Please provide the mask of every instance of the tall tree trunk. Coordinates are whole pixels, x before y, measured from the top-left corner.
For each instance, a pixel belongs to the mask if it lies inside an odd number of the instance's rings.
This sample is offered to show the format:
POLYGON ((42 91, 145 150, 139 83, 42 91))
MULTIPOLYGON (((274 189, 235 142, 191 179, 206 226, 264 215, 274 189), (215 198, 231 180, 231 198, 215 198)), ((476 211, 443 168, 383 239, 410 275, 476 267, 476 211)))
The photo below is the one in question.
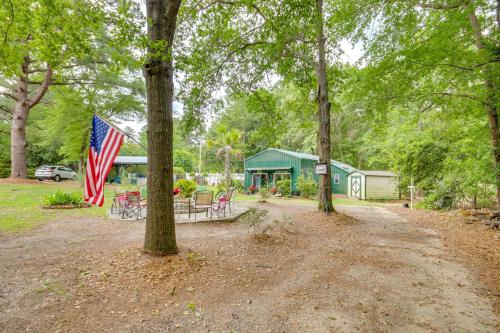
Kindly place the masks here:
POLYGON ((229 147, 225 147, 224 167, 224 181, 226 186, 230 186, 231 182, 231 148, 229 147))
POLYGON ((331 174, 330 159, 330 103, 328 97, 328 83, 326 67, 325 52, 325 42, 323 12, 323 0, 316 0, 316 5, 318 13, 317 26, 317 39, 318 59, 316 69, 316 73, 318 84, 318 98, 319 130, 318 144, 319 162, 327 164, 327 174, 320 177, 318 194, 319 200, 318 205, 318 209, 327 213, 334 211, 332 200, 331 174))
POLYGON ((26 126, 29 113, 32 108, 39 103, 45 94, 50 84, 52 77, 52 71, 48 64, 44 79, 35 93, 30 99, 29 95, 28 86, 29 66, 31 62, 30 58, 26 56, 21 67, 21 73, 18 78, 17 89, 15 95, 10 96, 15 100, 15 105, 12 114, 13 114, 11 126, 11 178, 27 178, 27 155, 26 126))
POLYGON ((79 170, 79 174, 81 178, 80 180, 80 184, 83 189, 85 185, 85 158, 86 154, 85 154, 88 142, 88 136, 90 131, 89 127, 84 133, 82 137, 81 148, 80 146, 79 162, 78 166, 79 170))
POLYGON ((28 91, 28 84, 26 78, 21 76, 18 80, 17 100, 14 107, 11 128, 11 178, 27 178, 27 161, 26 150, 27 146, 26 137, 26 124, 29 111, 28 104, 26 103, 28 91))
POLYGON ((148 48, 148 60, 144 68, 144 74, 147 88, 148 132, 148 176, 147 180, 148 196, 148 209, 144 247, 145 252, 156 255, 176 254, 177 250, 173 204, 173 145, 173 120, 172 116, 174 87, 173 76, 172 48, 176 26, 178 11, 182 0, 147 0, 146 4, 148 27, 148 36, 151 44, 148 48), (158 53, 158 46, 165 42, 165 49, 158 53))
MULTIPOLYGON (((490 65, 486 65, 483 69, 484 83, 487 96, 485 107, 488 118, 490 140, 494 170, 495 170, 496 186, 497 193, 496 194, 497 208, 500 208, 500 138, 499 121, 497 107, 497 100, 496 89, 492 72, 490 65)), ((469 15, 469 21, 474 35, 476 47, 478 49, 479 57, 483 57, 482 53, 488 52, 485 47, 483 39, 483 35, 479 21, 473 8, 469 14, 469 15)), ((489 54, 487 55, 490 57, 493 55, 489 54)))

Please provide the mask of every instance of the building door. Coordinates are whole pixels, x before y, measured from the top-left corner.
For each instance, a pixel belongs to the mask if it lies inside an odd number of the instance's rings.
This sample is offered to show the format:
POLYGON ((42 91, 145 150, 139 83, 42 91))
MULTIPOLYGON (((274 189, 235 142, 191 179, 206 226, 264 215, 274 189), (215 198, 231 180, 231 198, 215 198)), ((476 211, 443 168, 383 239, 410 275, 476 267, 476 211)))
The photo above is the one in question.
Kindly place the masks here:
POLYGON ((361 198, 361 176, 352 176, 351 179, 351 197, 357 198, 361 198))
POLYGON ((253 177, 253 185, 257 187, 257 188, 266 187, 268 186, 268 175, 265 173, 254 173, 252 177, 253 177))

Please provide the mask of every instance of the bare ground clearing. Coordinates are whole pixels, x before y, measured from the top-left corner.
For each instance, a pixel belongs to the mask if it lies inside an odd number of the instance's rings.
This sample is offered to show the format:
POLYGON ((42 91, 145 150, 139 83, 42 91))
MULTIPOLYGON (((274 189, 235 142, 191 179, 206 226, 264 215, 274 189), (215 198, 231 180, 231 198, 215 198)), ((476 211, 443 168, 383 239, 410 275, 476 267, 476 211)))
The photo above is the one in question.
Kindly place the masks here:
MULTIPOLYGON (((85 218, 53 222, 23 234, 1 237, 0 243, 0 331, 12 332, 292 332, 499 332, 499 320, 493 306, 496 297, 487 282, 478 278, 476 267, 465 258, 458 243, 448 244, 447 231, 431 224, 423 224, 418 216, 401 217, 408 213, 375 206, 341 207, 341 211, 359 219, 355 223, 345 216, 325 218, 314 212, 314 207, 283 202, 278 204, 261 204, 270 211, 269 220, 288 221, 272 231, 270 239, 256 240, 243 223, 219 224, 185 224, 177 226, 180 255, 156 259, 143 255, 140 250, 144 233, 144 223, 85 218)), ((486 268, 491 274, 496 268, 490 265, 486 268)), ((497 246, 494 255, 498 262, 499 251, 497 246)))

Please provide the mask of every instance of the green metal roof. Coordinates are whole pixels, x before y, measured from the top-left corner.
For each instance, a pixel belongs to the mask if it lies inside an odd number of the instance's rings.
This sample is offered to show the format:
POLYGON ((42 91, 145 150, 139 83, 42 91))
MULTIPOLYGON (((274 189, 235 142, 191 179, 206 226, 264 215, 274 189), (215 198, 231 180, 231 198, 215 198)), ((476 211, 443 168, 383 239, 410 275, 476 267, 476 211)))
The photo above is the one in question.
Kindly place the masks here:
POLYGON ((251 171, 268 170, 289 170, 293 168, 294 167, 256 167, 252 168, 248 168, 245 170, 251 171))
MULTIPOLYGON (((263 153, 267 151, 275 151, 291 156, 301 159, 304 159, 318 161, 319 157, 315 155, 300 152, 296 152, 290 151, 274 148, 269 148, 252 156, 246 159, 247 160, 263 153)), ((345 163, 334 160, 330 160, 331 164, 349 173, 350 173, 356 170, 355 168, 345 163)))

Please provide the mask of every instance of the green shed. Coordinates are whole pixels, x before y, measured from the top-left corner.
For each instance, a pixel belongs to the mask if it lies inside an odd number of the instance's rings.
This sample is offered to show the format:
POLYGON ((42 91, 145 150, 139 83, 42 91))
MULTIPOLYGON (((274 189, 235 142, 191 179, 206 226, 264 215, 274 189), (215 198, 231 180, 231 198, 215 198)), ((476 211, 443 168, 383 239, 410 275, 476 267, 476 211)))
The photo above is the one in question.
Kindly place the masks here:
MULTIPOLYGON (((274 148, 270 148, 244 160, 245 182, 245 189, 248 190, 250 186, 255 185, 258 189, 262 186, 274 186, 277 181, 284 179, 291 179, 292 192, 297 192, 297 178, 301 175, 308 177, 312 176, 317 183, 319 176, 315 174, 315 165, 319 160, 318 156, 304 153, 288 151, 274 148)), ((350 173, 354 171, 353 167, 347 164, 337 161, 331 160, 332 186, 333 193, 338 194, 347 194, 348 188, 348 177, 350 173)))

